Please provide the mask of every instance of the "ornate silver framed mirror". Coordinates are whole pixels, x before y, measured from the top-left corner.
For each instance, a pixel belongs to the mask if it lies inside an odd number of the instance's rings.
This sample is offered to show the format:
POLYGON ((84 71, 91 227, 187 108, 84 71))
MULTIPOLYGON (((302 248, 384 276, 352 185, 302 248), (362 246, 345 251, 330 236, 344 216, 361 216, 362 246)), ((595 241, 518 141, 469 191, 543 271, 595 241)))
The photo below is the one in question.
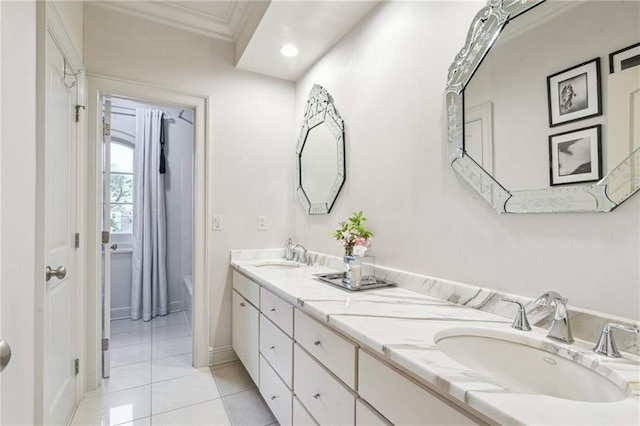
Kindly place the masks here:
MULTIPOLYGON (((449 69, 446 91, 448 161, 457 173, 500 213, 610 212, 640 189, 640 67, 636 62, 620 72, 609 70, 609 57, 627 46, 635 47, 640 39, 640 1, 595 1, 489 0, 473 19, 465 43, 449 69), (560 88, 547 84, 550 76, 563 75, 564 71, 578 69, 579 64, 595 63, 602 66, 597 77, 601 79, 602 114, 591 115, 557 124, 550 124, 551 99, 556 99, 560 88), (593 127, 602 128, 601 145, 602 178, 588 183, 577 183, 580 177, 565 180, 570 184, 559 185, 553 181, 554 161, 561 155, 574 155, 567 146, 580 140, 569 136, 593 127)), ((575 83, 583 74, 567 73, 566 81, 575 83)), ((577 166, 561 173, 567 175, 583 173, 577 166)))
POLYGON ((310 93, 306 105, 296 151, 297 159, 296 188, 298 196, 307 212, 312 215, 329 213, 336 200, 346 178, 344 124, 334 105, 333 100, 327 91, 319 85, 315 84, 310 93))

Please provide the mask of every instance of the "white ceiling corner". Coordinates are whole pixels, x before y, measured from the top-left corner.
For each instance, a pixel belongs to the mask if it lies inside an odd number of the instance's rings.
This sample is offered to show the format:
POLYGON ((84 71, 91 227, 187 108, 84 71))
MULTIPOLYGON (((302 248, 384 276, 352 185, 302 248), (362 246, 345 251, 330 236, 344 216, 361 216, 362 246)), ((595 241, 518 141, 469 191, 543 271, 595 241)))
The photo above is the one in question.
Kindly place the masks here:
POLYGON ((210 37, 236 43, 236 59, 238 68, 292 81, 296 80, 321 57, 377 4, 378 0, 212 0, 205 1, 199 0, 84 0, 99 6, 210 37), (280 49, 284 43, 294 43, 301 52, 296 58, 286 58, 280 54, 280 49))
POLYGON ((90 3, 120 12, 213 38, 234 42, 238 38, 238 33, 242 28, 243 17, 250 9, 251 1, 237 0, 193 1, 146 0, 142 1, 134 0, 117 1, 109 0, 88 0, 90 3))

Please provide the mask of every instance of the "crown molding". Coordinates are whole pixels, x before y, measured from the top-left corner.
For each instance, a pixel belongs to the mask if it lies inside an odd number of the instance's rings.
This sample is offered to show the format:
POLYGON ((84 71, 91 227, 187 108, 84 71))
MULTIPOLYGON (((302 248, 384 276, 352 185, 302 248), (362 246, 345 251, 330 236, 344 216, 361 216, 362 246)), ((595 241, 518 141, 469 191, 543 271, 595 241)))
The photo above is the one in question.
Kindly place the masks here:
POLYGON ((220 18, 182 6, 178 3, 159 1, 149 1, 117 2, 105 0, 89 0, 89 3, 125 14, 156 22, 216 39, 235 42, 244 28, 248 16, 250 15, 256 1, 233 1, 225 18, 220 18))

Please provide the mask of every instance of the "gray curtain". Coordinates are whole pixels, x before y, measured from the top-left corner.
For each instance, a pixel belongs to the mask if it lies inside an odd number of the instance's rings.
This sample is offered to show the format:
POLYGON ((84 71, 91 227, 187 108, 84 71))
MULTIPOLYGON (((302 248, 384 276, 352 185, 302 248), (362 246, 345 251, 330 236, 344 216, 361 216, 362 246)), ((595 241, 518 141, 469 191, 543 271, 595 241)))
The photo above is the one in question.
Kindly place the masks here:
POLYGON ((131 317, 135 320, 142 318, 146 322, 158 315, 166 315, 168 311, 168 297, 166 271, 166 224, 164 174, 159 173, 160 153, 160 137, 162 122, 162 112, 154 109, 136 109, 136 143, 134 153, 134 186, 133 190, 134 204, 132 271, 131 317))

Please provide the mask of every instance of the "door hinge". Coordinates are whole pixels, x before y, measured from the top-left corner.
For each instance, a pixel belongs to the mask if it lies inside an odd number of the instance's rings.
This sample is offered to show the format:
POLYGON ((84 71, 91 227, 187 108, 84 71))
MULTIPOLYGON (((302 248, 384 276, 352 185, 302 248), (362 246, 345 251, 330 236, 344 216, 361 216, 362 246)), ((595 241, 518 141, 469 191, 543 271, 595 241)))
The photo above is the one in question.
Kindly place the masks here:
POLYGON ((75 108, 75 121, 76 123, 80 122, 80 109, 86 109, 84 105, 76 105, 75 108))
POLYGON ((80 361, 79 359, 75 359, 74 362, 74 369, 75 375, 79 375, 80 361))
POLYGON ((110 235, 109 231, 102 231, 102 243, 106 244, 110 242, 110 235))
POLYGON ((77 249, 80 247, 80 235, 79 233, 75 233, 74 247, 77 249))
POLYGON ((109 340, 108 338, 104 338, 103 340, 102 338, 102 351, 105 351, 109 350, 109 340))
POLYGON ((103 123, 103 136, 110 136, 110 124, 108 123, 103 123))

